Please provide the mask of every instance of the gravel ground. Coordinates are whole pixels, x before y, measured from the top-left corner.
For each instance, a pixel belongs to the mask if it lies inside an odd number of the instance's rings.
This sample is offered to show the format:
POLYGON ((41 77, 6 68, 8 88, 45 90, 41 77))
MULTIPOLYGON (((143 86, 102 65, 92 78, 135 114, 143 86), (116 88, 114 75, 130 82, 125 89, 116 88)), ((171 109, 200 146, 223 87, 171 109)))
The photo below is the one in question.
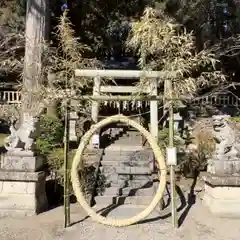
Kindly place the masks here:
MULTIPOLYGON (((118 228, 108 227, 92 222, 91 219, 85 219, 84 211, 76 204, 72 205, 71 209, 72 213, 71 216, 72 222, 76 223, 71 227, 65 230, 63 227, 63 208, 61 207, 57 208, 34 217, 29 217, 22 219, 10 219, 8 218, 0 219, 0 239, 15 240, 50 240, 54 239, 58 240, 101 240, 105 239, 124 240, 131 240, 135 239, 142 240, 161 240, 165 239, 178 240, 182 239, 187 240, 223 240, 236 240, 240 239, 240 219, 223 219, 212 216, 202 204, 200 198, 198 198, 196 204, 192 206, 180 228, 175 231, 171 226, 171 220, 167 210, 161 214, 161 219, 123 228, 118 228)), ((178 213, 179 218, 187 208, 178 213)), ((124 215, 124 208, 120 211, 122 216, 124 215)), ((129 213, 129 210, 125 209, 125 214, 129 213)), ((151 216, 156 218, 156 213, 151 216)))

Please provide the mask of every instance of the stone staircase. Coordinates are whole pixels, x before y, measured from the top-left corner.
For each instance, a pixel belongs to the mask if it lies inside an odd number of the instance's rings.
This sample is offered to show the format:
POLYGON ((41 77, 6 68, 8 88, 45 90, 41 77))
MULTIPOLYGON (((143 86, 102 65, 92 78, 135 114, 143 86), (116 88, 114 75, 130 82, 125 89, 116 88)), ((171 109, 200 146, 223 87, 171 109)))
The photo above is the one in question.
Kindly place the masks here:
POLYGON ((140 133, 133 131, 126 131, 122 128, 116 128, 111 130, 111 135, 115 140, 111 145, 105 148, 100 165, 100 174, 104 175, 105 181, 105 188, 103 192, 94 197, 96 205, 103 205, 108 206, 114 204, 120 204, 148 205, 152 200, 155 194, 155 190, 153 182, 153 162, 154 157, 151 149, 144 148, 141 144, 142 139, 140 133))

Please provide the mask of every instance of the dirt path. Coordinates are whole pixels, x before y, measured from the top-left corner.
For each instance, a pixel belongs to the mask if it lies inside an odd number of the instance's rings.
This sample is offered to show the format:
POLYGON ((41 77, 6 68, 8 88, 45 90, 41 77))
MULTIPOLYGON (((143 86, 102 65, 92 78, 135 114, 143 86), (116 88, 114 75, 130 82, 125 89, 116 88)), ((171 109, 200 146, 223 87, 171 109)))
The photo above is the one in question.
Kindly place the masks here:
MULTIPOLYGON (((175 230, 172 229, 168 210, 161 213, 161 219, 154 221, 124 228, 114 228, 108 227, 92 222, 90 218, 75 224, 66 230, 63 229, 63 211, 62 206, 53 210, 39 215, 35 217, 27 217, 29 218, 15 220, 6 218, 0 220, 0 239, 13 240, 50 240, 54 239, 69 240, 101 240, 105 239, 122 240, 132 239, 145 240, 166 240, 164 239, 178 240, 182 239, 187 240, 238 240, 240 235, 240 219, 223 219, 212 216, 202 204, 200 198, 198 198, 196 203, 190 210, 182 225, 179 229, 175 230)), ((76 204, 71 207, 72 215, 72 222, 76 222, 85 218, 83 210, 76 204)), ((129 214, 122 209, 120 214, 123 216, 129 214)), ((178 214, 180 217, 186 208, 178 214)), ((155 213, 153 217, 157 217, 155 213)))

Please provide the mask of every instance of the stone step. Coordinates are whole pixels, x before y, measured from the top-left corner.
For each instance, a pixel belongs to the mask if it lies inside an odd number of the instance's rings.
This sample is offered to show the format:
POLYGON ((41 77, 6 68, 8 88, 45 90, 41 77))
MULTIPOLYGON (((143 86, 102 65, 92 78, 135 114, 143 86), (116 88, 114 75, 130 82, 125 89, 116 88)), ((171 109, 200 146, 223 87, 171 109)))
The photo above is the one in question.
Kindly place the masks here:
POLYGON ((142 168, 142 167, 151 169, 152 171, 154 166, 153 162, 145 161, 126 161, 128 162, 124 161, 126 162, 120 162, 119 168, 120 167, 137 167, 142 168))
POLYGON ((115 162, 124 161, 130 161, 131 157, 132 156, 125 155, 121 155, 117 153, 115 154, 107 154, 103 155, 102 160, 103 161, 107 161, 105 162, 110 161, 117 161, 115 162))
POLYGON ((124 188, 125 187, 134 187, 132 188, 138 187, 142 187, 146 186, 151 187, 153 184, 152 179, 148 180, 150 179, 136 180, 121 180, 119 179, 115 181, 109 181, 108 185, 114 187, 124 188))
POLYGON ((119 174, 119 175, 113 172, 109 172, 108 174, 107 172, 105 173, 104 174, 106 178, 106 181, 111 182, 116 182, 120 180, 129 181, 133 180, 140 181, 152 181, 152 175, 148 174, 150 175, 143 175, 127 174, 121 174, 123 175, 119 174))
POLYGON ((116 170, 116 166, 112 166, 108 165, 110 166, 100 166, 99 169, 100 170, 102 174, 107 174, 111 173, 112 174, 116 174, 117 176, 116 170))
POLYGON ((121 161, 128 160, 140 162, 143 161, 153 161, 153 155, 150 155, 150 153, 139 152, 137 153, 131 153, 127 154, 124 152, 112 152, 110 153, 106 153, 102 156, 102 160, 105 161, 113 161, 111 160, 117 161, 121 161))
POLYGON ((153 168, 153 163, 146 161, 140 161, 142 162, 138 161, 113 161, 115 160, 109 161, 104 160, 102 161, 101 162, 101 166, 107 167, 108 166, 119 167, 124 166, 141 167, 146 167, 154 169, 153 168))
POLYGON ((147 186, 147 187, 151 187, 153 185, 152 178, 151 180, 147 179, 148 180, 144 179, 142 180, 130 180, 126 182, 127 187, 136 188, 141 188, 147 186))
POLYGON ((142 142, 142 138, 140 137, 128 137, 123 135, 123 136, 118 139, 113 143, 116 144, 122 145, 126 144, 129 144, 133 146, 139 146, 137 145, 141 146, 142 142))
POLYGON ((152 169, 148 167, 138 167, 140 166, 135 167, 134 165, 134 167, 128 166, 123 166, 119 167, 116 167, 116 172, 120 175, 151 175, 152 173, 152 169))
POLYGON ((154 196, 126 196, 122 195, 124 196, 113 196, 115 197, 109 196, 97 196, 95 197, 95 201, 97 205, 103 205, 120 204, 125 204, 142 205, 149 205, 151 201, 152 201, 154 196))
POLYGON ((114 182, 110 182, 109 185, 112 187, 123 188, 127 186, 128 185, 127 181, 123 180, 118 180, 114 182))
POLYGON ((124 135, 124 136, 129 137, 135 137, 142 136, 142 134, 140 132, 136 131, 126 131, 124 135))
POLYGON ((126 187, 114 186, 110 186, 112 187, 107 187, 102 194, 102 195, 107 196, 118 196, 122 195, 129 196, 151 196, 155 194, 155 189, 152 185, 152 187, 144 188, 140 188, 126 187))
POLYGON ((127 187, 122 189, 118 192, 122 195, 129 196, 154 196, 155 194, 155 189, 154 187, 146 188, 139 188, 139 189, 137 188, 127 187))
POLYGON ((124 133, 123 129, 117 129, 119 130, 114 130, 110 132, 109 133, 109 137, 112 138, 117 138, 118 140, 118 137, 122 137, 122 136, 124 133))
POLYGON ((143 161, 141 160, 152 159, 150 160, 154 159, 154 156, 152 150, 146 149, 140 149, 136 150, 132 149, 132 150, 128 148, 122 149, 118 150, 120 149, 115 150, 113 149, 109 149, 105 148, 104 152, 103 157, 108 158, 106 159, 113 157, 128 157, 132 159, 132 160, 143 161))
POLYGON ((105 188, 104 192, 103 193, 104 196, 117 196, 122 195, 122 190, 120 189, 123 189, 117 186, 110 186, 112 187, 105 188))
POLYGON ((142 139, 142 137, 140 136, 133 136, 129 135, 129 136, 124 134, 122 137, 117 140, 116 139, 116 143, 122 143, 127 142, 131 144, 132 145, 141 145, 142 139))
MULTIPOLYGON (((143 151, 145 150, 138 151, 124 150, 119 151, 113 150, 107 150, 105 149, 103 156, 104 157, 108 159, 108 158, 115 157, 115 156, 118 157, 123 158, 123 157, 135 159, 140 159, 138 158, 142 159, 146 158, 144 155, 144 157, 140 157, 142 156, 138 154, 142 152, 143 151)), ((143 156, 143 154, 141 155, 143 156)))
POLYGON ((133 145, 119 145, 114 143, 114 144, 111 145, 105 148, 105 154, 109 152, 114 152, 112 151, 116 152, 116 151, 124 153, 129 152, 140 151, 145 149, 142 146, 138 145, 137 146, 133 145))

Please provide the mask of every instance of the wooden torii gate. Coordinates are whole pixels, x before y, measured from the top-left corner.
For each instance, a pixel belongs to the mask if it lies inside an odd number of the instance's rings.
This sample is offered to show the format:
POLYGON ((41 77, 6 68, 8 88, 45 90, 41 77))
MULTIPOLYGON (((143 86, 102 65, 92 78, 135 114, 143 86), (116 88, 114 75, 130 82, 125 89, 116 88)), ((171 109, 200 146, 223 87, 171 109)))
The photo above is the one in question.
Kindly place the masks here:
MULTIPOLYGON (((96 97, 100 97, 102 93, 135 93, 139 92, 139 88, 135 86, 105 86, 101 85, 101 78, 126 79, 138 79, 144 77, 151 80, 150 85, 140 91, 143 93, 147 93, 151 96, 156 97, 158 96, 158 87, 157 80, 162 74, 162 72, 156 71, 147 71, 125 70, 80 70, 76 69, 75 72, 75 77, 88 77, 94 79, 93 96, 96 97)), ((156 100, 150 102, 150 132, 157 140, 158 136, 158 101, 156 100)), ((99 101, 92 101, 92 119, 94 123, 98 122, 99 118, 99 101)), ((119 98, 118 102, 119 101, 129 100, 129 101, 134 100, 134 96, 128 95, 130 96, 123 96, 126 98, 119 98)))

